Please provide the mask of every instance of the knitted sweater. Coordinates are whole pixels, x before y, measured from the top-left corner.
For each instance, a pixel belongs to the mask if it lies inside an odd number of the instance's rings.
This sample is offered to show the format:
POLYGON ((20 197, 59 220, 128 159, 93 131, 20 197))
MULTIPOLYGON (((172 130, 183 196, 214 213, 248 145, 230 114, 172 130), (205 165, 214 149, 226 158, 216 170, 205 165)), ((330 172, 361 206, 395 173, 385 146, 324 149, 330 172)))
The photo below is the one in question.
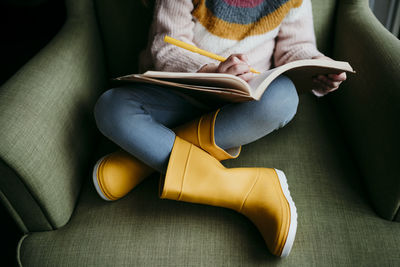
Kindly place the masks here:
POLYGON ((149 45, 145 52, 141 55, 140 70, 144 71, 150 69, 170 71, 195 72, 207 63, 220 63, 212 59, 185 50, 164 42, 163 37, 167 35, 225 57, 237 53, 242 53, 247 55, 251 66, 260 71, 268 70, 272 64, 278 66, 294 60, 311 58, 322 54, 316 49, 312 15, 311 0, 190 0, 156 0, 154 18, 149 37, 149 45))

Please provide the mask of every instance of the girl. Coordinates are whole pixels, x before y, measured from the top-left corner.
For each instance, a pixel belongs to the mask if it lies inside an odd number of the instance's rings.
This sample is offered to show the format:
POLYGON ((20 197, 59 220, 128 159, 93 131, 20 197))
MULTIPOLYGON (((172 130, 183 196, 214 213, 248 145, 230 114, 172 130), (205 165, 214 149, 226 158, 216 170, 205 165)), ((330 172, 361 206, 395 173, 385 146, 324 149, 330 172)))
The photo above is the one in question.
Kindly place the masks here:
MULTIPOLYGON (((211 107, 193 98, 162 87, 146 84, 134 84, 106 91, 96 103, 95 116, 99 130, 124 150, 107 155, 98 161, 93 172, 93 181, 99 195, 106 200, 116 200, 124 196, 154 170, 162 173, 160 185, 160 197, 164 198, 219 206, 234 209, 248 217, 259 229, 268 247, 273 254, 283 257, 288 255, 293 244, 297 226, 297 215, 294 203, 290 195, 284 173, 280 170, 264 168, 240 168, 228 169, 222 166, 219 161, 238 157, 241 146, 254 141, 286 125, 295 115, 298 103, 298 97, 295 86, 289 78, 282 76, 274 81, 259 101, 229 104, 218 107, 211 107)), ((325 57, 316 49, 310 0, 174 0, 158 0, 155 4, 155 11, 148 48, 141 56, 141 70, 153 69, 167 71, 230 73, 248 81, 254 76, 250 71, 250 66, 260 71, 268 70, 273 65, 278 66, 295 60, 325 57), (163 42, 165 34, 229 58, 221 63, 163 42)), ((314 94, 321 96, 337 89, 340 83, 346 79, 345 72, 338 75, 319 75, 315 80, 314 94)))

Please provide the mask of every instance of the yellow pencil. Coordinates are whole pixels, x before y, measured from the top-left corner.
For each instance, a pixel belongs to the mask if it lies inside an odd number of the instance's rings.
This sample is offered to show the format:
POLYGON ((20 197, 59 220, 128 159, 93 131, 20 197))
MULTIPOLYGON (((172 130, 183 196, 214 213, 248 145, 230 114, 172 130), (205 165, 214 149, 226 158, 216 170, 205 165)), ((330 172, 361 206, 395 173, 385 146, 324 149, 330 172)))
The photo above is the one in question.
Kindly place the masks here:
MULTIPOLYGON (((188 44, 184 42, 173 38, 166 35, 164 39, 164 41, 182 48, 211 58, 222 62, 226 60, 226 58, 207 51, 199 48, 193 45, 188 44)), ((254 73, 258 74, 261 73, 252 68, 250 68, 250 71, 254 73)))

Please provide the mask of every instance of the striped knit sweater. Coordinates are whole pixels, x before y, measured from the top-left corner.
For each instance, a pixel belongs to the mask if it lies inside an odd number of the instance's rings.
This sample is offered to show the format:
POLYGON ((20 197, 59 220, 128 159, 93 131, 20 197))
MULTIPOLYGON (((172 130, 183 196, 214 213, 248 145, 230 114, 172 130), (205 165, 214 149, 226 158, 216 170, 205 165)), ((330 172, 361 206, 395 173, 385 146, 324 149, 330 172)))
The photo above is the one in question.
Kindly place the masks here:
POLYGON ((164 35, 168 35, 225 57, 235 53, 242 53, 247 55, 250 65, 260 71, 268 70, 272 64, 278 66, 294 60, 311 58, 322 54, 316 48, 311 5, 311 0, 192 0, 156 0, 155 11, 148 47, 141 57, 141 72, 150 69, 170 71, 195 72, 207 63, 220 63, 210 59, 163 42, 164 35))

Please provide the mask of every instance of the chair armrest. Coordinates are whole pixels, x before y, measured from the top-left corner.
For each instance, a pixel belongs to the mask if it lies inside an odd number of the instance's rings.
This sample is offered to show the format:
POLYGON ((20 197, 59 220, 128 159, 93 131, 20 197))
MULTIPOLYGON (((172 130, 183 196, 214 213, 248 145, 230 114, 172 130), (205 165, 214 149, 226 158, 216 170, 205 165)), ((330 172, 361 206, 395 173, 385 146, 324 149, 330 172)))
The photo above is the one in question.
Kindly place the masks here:
POLYGON ((355 0, 351 1, 340 1, 338 12, 335 36, 334 51, 335 58, 349 61, 357 72, 357 75, 349 75, 348 81, 343 84, 343 88, 332 98, 344 127, 350 145, 365 181, 366 187, 376 211, 383 217, 387 219, 400 221, 399 207, 400 203, 400 172, 398 171, 400 144, 400 41, 384 28, 373 14, 368 6, 368 0, 355 0))
POLYGON ((3 128, 0 132, 0 169, 2 173, 0 181, 0 197, 5 205, 19 225, 23 232, 52 230, 60 227, 67 223, 73 211, 81 185, 82 172, 88 161, 94 129, 94 123, 92 119, 92 108, 105 83, 105 69, 103 52, 91 0, 71 1, 66 2, 67 8, 67 21, 58 34, 36 55, 0 88, 0 124, 3 128))

